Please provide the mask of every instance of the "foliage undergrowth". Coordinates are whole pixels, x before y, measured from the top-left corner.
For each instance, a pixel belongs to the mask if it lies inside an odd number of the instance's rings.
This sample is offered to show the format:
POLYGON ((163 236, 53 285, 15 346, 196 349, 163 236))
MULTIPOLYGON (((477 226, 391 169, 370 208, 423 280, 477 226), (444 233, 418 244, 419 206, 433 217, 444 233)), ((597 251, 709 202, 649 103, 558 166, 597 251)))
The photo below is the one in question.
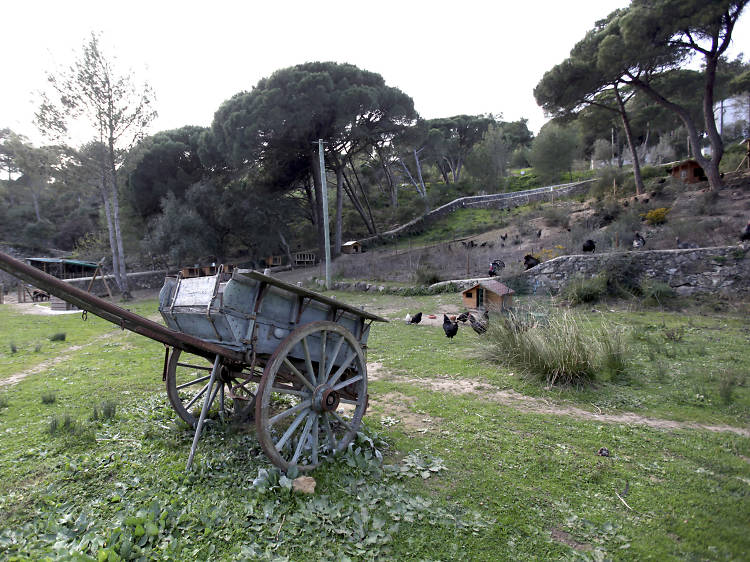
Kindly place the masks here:
POLYGON ((547 385, 565 385, 582 386, 595 381, 597 372, 603 369, 618 375, 625 371, 625 356, 624 341, 614 327, 604 326, 594 329, 579 315, 569 310, 553 311, 542 321, 529 317, 525 311, 508 311, 505 316, 494 316, 498 320, 490 322, 485 340, 477 351, 485 358, 521 372, 531 379, 543 382, 547 385))

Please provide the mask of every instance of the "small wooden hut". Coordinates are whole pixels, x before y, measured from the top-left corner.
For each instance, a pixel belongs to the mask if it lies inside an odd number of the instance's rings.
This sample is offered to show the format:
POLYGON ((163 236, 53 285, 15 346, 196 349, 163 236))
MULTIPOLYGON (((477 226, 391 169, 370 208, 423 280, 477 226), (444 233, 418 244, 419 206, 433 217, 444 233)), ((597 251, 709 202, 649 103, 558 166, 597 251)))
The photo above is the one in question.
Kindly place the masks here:
POLYGON ((679 179, 685 183, 695 183, 708 180, 704 171, 697 161, 692 159, 688 159, 674 166, 669 170, 672 177, 679 179))
POLYGON ((491 280, 478 282, 474 285, 466 289, 461 293, 464 308, 482 310, 492 309, 503 310, 512 307, 512 300, 514 291, 499 281, 491 280))
POLYGON ((355 240, 348 240, 350 241, 345 243, 341 244, 341 254, 358 254, 362 252, 362 244, 361 244, 355 240))

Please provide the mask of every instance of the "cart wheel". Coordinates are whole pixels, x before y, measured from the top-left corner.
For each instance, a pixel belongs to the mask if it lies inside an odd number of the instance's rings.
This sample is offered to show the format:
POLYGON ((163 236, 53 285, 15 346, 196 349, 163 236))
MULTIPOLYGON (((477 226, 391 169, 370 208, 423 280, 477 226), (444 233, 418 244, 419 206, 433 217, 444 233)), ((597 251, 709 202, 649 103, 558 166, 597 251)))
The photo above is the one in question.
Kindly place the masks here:
MULTIPOLYGON (((213 364, 207 358, 173 349, 168 362, 166 382, 167 393, 170 403, 180 418, 193 428, 197 425, 203 403, 206 398, 209 381, 213 364)), ((229 367, 222 365, 219 380, 223 383, 217 387, 213 408, 219 409, 222 416, 244 419, 253 411, 256 384, 247 382, 248 374, 244 371, 232 371, 229 367)))
POLYGON ((346 448, 356 435, 367 405, 367 378, 365 357, 359 342, 347 329, 333 322, 312 322, 293 331, 276 349, 266 365, 258 390, 255 415, 258 438, 265 453, 274 464, 285 471, 295 464, 301 472, 311 470, 319 465, 322 455, 338 453, 346 448))

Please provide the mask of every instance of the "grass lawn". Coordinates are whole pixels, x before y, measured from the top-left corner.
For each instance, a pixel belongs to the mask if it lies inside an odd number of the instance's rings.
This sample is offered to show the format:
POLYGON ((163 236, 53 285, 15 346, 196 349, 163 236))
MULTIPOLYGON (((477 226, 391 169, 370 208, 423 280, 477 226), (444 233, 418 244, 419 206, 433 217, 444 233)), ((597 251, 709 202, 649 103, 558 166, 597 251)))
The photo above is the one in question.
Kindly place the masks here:
MULTIPOLYGON (((212 424, 201 439, 193 472, 184 472, 193 433, 170 410, 161 379, 163 346, 92 317, 19 315, 11 305, 0 306, 0 380, 41 366, 16 384, 0 387, 0 558, 12 560, 66 559, 225 560, 525 560, 529 559, 640 560, 741 560, 750 552, 750 444, 749 331, 746 319, 729 315, 681 314, 652 310, 584 312, 594 327, 601 323, 620 326, 628 349, 628 370, 612 381, 603 376, 589 389, 548 389, 477 358, 477 347, 486 343, 466 327, 449 343, 439 326, 406 326, 400 319, 408 312, 440 312, 458 303, 457 294, 410 297, 328 293, 393 319, 389 324, 374 324, 369 342, 370 406, 360 438, 350 451, 312 472, 318 486, 311 497, 292 493, 289 480, 271 466, 254 437, 254 427, 212 424), (633 414, 630 424, 610 421, 622 414, 633 414), (735 428, 723 431, 702 430, 697 424, 735 428), (647 425, 643 420, 667 420, 670 427, 647 425), (66 340, 51 342, 48 337, 64 331, 66 340), (610 456, 596 455, 605 446, 610 456)), ((147 316, 157 311, 155 301, 143 301, 129 308, 147 316)))

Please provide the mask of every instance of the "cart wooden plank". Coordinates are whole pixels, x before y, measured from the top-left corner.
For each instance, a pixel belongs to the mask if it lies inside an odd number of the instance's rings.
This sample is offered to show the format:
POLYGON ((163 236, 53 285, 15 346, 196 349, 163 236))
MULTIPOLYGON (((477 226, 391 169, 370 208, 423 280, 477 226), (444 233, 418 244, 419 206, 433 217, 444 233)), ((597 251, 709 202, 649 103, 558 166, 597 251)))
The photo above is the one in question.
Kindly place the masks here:
POLYGON ((382 317, 337 300, 286 282, 270 276, 264 275, 256 270, 235 270, 232 278, 241 283, 244 276, 245 277, 272 285, 295 294, 323 303, 330 307, 352 313, 352 314, 369 320, 381 322, 388 322, 388 320, 382 317))

